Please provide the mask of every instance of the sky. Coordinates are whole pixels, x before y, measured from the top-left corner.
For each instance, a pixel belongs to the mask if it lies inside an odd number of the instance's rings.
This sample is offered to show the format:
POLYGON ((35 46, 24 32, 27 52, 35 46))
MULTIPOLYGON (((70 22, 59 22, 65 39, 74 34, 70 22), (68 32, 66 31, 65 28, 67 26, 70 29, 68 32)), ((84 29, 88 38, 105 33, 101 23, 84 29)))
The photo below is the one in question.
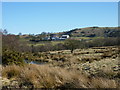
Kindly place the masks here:
POLYGON ((2 0, 0 1, 7 2, 119 2, 119 0, 2 0))
POLYGON ((118 25, 118 3, 116 2, 3 2, 2 5, 2 27, 3 29, 7 29, 8 32, 13 34, 17 34, 20 32, 23 34, 30 34, 28 33, 34 34, 38 34, 42 32, 59 32, 71 30, 76 28, 80 28, 96 26, 103 27, 117 27, 118 25))

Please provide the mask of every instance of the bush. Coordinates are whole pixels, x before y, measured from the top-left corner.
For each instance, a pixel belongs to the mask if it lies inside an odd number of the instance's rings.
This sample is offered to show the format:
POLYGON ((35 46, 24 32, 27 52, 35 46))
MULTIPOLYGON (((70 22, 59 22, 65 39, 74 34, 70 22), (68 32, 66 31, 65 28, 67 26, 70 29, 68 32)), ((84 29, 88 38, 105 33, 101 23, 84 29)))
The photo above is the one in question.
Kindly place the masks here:
POLYGON ((65 48, 64 44, 60 43, 59 43, 55 45, 54 46, 54 50, 65 50, 65 48))
POLYGON ((5 49, 7 50, 3 50, 2 60, 2 64, 5 65, 15 64, 18 65, 23 65, 24 63, 24 59, 22 55, 18 52, 9 50, 5 49))
POLYGON ((98 38, 88 42, 86 42, 87 47, 95 47, 108 46, 120 45, 120 38, 118 37, 108 37, 104 38, 98 38))
POLYGON ((72 54, 74 50, 78 48, 79 48, 80 42, 79 40, 69 39, 65 41, 64 46, 67 48, 65 49, 70 49, 71 51, 72 54))

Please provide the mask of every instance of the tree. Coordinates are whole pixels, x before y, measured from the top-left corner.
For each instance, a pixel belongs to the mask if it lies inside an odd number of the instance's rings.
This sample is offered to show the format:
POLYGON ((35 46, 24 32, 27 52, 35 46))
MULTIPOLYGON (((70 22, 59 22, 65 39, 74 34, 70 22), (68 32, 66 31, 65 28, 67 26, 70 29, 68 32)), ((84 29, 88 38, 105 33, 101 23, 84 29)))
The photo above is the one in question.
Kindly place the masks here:
POLYGON ((23 34, 21 32, 17 34, 20 36, 23 34))
POLYGON ((1 28, 0 31, 0 35, 4 34, 3 33, 1 28))
POLYGON ((31 45, 31 52, 34 53, 34 45, 31 45))
POLYGON ((79 40, 69 39, 67 39, 64 44, 66 48, 66 49, 70 49, 71 51, 72 54, 74 50, 78 48, 79 48, 80 42, 79 40))
POLYGON ((3 31, 4 36, 5 35, 9 34, 8 33, 8 32, 5 28, 3 31))
POLYGON ((8 48, 14 50, 18 50, 19 49, 20 41, 19 43, 19 38, 17 36, 13 35, 2 35, 2 44, 3 48, 8 48))
POLYGON ((46 35, 47 33, 46 32, 42 32, 41 35, 46 35))

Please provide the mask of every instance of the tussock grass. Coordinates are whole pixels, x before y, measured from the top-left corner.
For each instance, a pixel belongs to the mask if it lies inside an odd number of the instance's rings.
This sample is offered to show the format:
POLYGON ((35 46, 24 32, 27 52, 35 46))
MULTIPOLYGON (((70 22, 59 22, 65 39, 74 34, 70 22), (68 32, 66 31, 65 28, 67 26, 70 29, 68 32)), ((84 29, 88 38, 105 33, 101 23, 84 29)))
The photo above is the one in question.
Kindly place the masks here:
POLYGON ((93 78, 91 81, 92 87, 95 88, 93 87, 98 88, 117 88, 117 84, 116 84, 115 80, 111 80, 104 78, 96 77, 98 78, 93 78))
POLYGON ((52 88, 114 88, 118 87, 116 82, 117 81, 104 78, 98 77, 89 77, 86 75, 79 72, 75 70, 69 70, 69 71, 63 68, 57 67, 51 67, 47 65, 40 65, 42 66, 36 65, 30 65, 22 66, 10 65, 12 66, 8 66, 4 67, 2 73, 3 77, 10 78, 16 78, 14 79, 18 81, 18 87, 21 88, 52 88))
POLYGON ((48 62, 48 64, 40 65, 31 65, 27 64, 23 66, 11 65, 6 66, 2 68, 2 77, 4 78, 8 78, 10 81, 10 83, 5 85, 8 85, 10 87, 16 87, 16 86, 20 88, 118 88, 120 84, 119 83, 119 74, 117 74, 119 70, 118 61, 119 58, 118 57, 119 53, 117 47, 96 47, 98 48, 83 49, 79 49, 77 50, 72 54, 67 50, 57 52, 57 51, 51 52, 47 52, 35 54, 33 55, 39 57, 33 59, 36 60, 43 62, 48 62), (15 80, 17 83, 18 81, 17 85, 13 83, 11 83, 12 80, 15 80))
POLYGON ((19 76, 17 75, 19 75, 21 71, 20 70, 20 66, 12 65, 8 65, 10 66, 3 67, 2 71, 2 75, 3 77, 7 77, 9 79, 14 78, 19 76))

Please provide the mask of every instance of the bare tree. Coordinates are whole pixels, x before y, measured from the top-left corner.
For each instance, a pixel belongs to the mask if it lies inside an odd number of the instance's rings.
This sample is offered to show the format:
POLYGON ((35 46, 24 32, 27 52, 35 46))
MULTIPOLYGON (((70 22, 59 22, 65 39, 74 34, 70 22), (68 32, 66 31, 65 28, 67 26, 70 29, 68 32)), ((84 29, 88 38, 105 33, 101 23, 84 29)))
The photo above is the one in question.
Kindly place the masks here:
POLYGON ((5 35, 9 34, 8 33, 8 32, 5 28, 3 31, 4 36, 5 35))

